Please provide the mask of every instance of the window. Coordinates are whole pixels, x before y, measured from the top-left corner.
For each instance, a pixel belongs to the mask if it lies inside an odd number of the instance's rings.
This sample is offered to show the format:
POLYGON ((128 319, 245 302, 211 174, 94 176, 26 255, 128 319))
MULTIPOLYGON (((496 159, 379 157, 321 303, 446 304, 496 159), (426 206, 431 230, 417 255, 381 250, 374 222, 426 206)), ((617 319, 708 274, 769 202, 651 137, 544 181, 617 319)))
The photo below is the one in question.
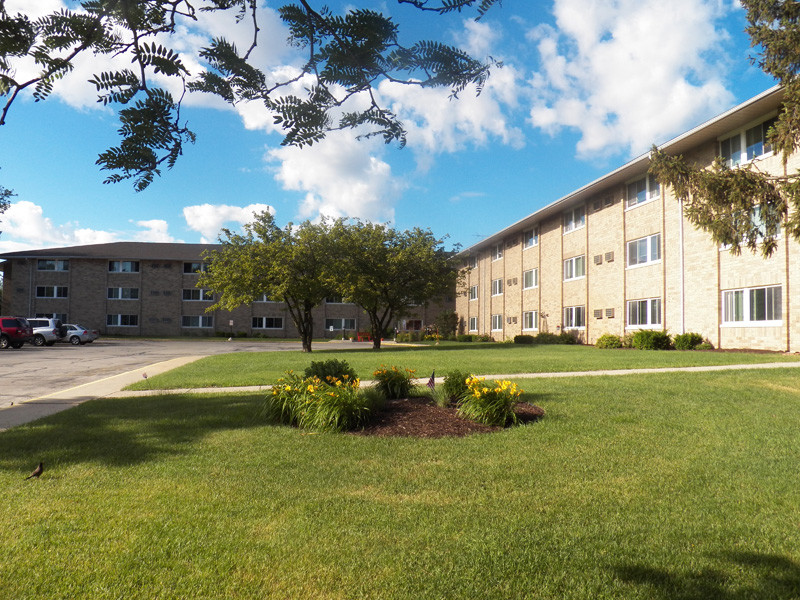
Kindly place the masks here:
POLYGON ((574 257, 564 261, 564 281, 572 280, 585 277, 585 255, 574 257))
POLYGON ((762 325, 780 325, 782 317, 782 286, 770 286, 768 287, 750 288, 735 290, 723 291, 723 324, 745 326, 749 324, 762 325))
POLYGON ((37 286, 36 291, 36 298, 68 298, 68 287, 62 286, 37 286))
POLYGON ((44 259, 37 260, 37 270, 44 271, 69 271, 69 260, 44 259))
POLYGON ((356 330, 356 320, 353 318, 334 318, 332 319, 325 319, 325 330, 329 330, 332 328, 335 330, 356 330))
POLYGON ((523 232, 523 248, 527 249, 538 245, 539 239, 539 230, 538 226, 534 228, 523 232))
POLYGON ((474 285, 469 287, 469 299, 470 301, 479 299, 478 298, 478 285, 474 285))
POLYGON ((252 317, 252 329, 283 329, 283 317, 252 317))
POLYGON ((213 293, 211 290, 196 288, 191 288, 187 289, 183 289, 183 301, 209 301, 213 300, 213 293))
POLYGON ((503 256, 503 244, 501 243, 493 246, 491 250, 491 256, 493 261, 500 260, 503 256))
POLYGON ((523 289, 529 289, 538 287, 538 269, 532 269, 523 272, 523 289))
POLYGON ((345 303, 343 297, 341 296, 329 296, 325 298, 325 303, 330 304, 341 304, 345 303))
POLYGON ((140 265, 139 261, 109 261, 108 272, 131 273, 138 273, 140 269, 140 265))
POLYGON ((585 226, 585 207, 582 205, 564 213, 564 233, 570 232, 585 226))
POLYGON ((502 314, 493 314, 491 317, 491 325, 492 331, 498 331, 502 330, 503 326, 503 318, 502 314))
POLYGON ((468 268, 473 268, 471 269, 477 268, 478 264, 478 259, 477 255, 473 255, 469 257, 468 258, 466 263, 468 268))
POLYGON ((576 329, 585 327, 585 306, 564 307, 563 329, 576 329))
POLYGON ((134 327, 138 326, 138 315, 124 314, 107 314, 106 326, 130 327, 134 327))
POLYGON ((627 184, 626 201, 626 208, 631 208, 655 199, 659 197, 660 193, 659 184, 653 175, 649 174, 627 184))
POLYGON ((67 322, 67 313, 36 313, 36 317, 39 318, 55 319, 63 321, 61 323, 67 322))
POLYGON ((538 311, 529 311, 527 312, 523 312, 523 330, 538 330, 539 324, 538 315, 538 311))
POLYGON ((275 300, 271 300, 269 296, 266 294, 262 294, 262 295, 255 299, 254 302, 279 302, 275 300))
POLYGON ((194 274, 202 272, 206 272, 208 269, 208 264, 201 262, 185 262, 183 266, 183 272, 186 274, 194 274))
POLYGON ((182 327, 187 328, 209 328, 213 327, 213 316, 202 316, 184 315, 182 318, 182 327))
POLYGON ((775 118, 771 118, 753 127, 739 131, 724 139, 720 140, 720 156, 725 164, 730 167, 736 167, 744 162, 752 160, 768 154, 772 152, 772 148, 766 138, 769 130, 775 122, 775 118))
POLYGON ((628 267, 639 266, 659 261, 661 258, 660 249, 661 233, 628 242, 627 247, 628 267))
POLYGON ((469 321, 468 328, 470 332, 477 331, 478 331, 478 318, 476 317, 469 317, 469 321))
POLYGON ((656 327, 660 328, 662 323, 661 312, 661 298, 650 298, 652 299, 636 300, 627 302, 628 328, 651 328, 656 327))
POLYGON ((500 279, 496 279, 492 280, 491 285, 491 290, 492 296, 503 295, 503 281, 501 277, 500 279))
POLYGON ((139 289, 137 288, 113 287, 115 288, 107 288, 107 299, 119 299, 134 300, 139 299, 139 289))

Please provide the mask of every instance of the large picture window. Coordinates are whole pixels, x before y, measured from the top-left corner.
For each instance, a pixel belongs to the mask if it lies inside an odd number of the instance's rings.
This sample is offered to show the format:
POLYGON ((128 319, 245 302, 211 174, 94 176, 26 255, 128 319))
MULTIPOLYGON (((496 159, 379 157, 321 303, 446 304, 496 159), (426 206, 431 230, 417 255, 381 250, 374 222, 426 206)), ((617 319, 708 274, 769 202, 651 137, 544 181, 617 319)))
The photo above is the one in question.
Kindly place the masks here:
POLYGON ((140 269, 140 265, 139 261, 109 261, 108 272, 129 273, 138 273, 140 269))
POLYGON ((134 327, 138 326, 138 315, 132 314, 108 314, 106 324, 107 326, 128 327, 134 327))
POLYGON ((749 288, 723 291, 722 295, 723 305, 723 324, 740 326, 753 325, 780 325, 782 320, 782 286, 770 286, 766 287, 749 288))
POLYGON ((661 310, 661 298, 652 298, 650 299, 635 300, 627 302, 628 327, 635 328, 661 328, 662 323, 661 310))
POLYGON ((133 300, 139 299, 139 288, 113 287, 115 288, 107 288, 107 298, 110 299, 133 300))
POLYGON ((577 329, 585 327, 585 306, 572 306, 570 307, 565 307, 563 314, 563 329, 577 329))
POLYGON ((329 330, 332 328, 335 330, 356 330, 356 320, 352 318, 329 318, 325 320, 325 330, 329 330))
POLYGON ((37 270, 44 271, 69 271, 69 260, 47 259, 39 259, 37 262, 37 270))
POLYGON ((68 287, 64 286, 36 286, 36 298, 68 298, 68 287))
POLYGON ((183 300, 188 301, 209 301, 213 300, 213 292, 210 290, 198 288, 189 288, 187 289, 183 289, 183 300))
POLYGON ((201 262, 185 262, 183 265, 183 272, 186 274, 194 274, 202 272, 206 272, 208 268, 208 264, 201 262))
POLYGON ((182 327, 187 328, 209 328, 213 327, 213 316, 204 316, 184 315, 182 318, 182 327))
POLYGON ((252 329, 283 329, 283 317, 252 317, 252 329))
POLYGON ((632 241, 627 243, 627 258, 629 267, 640 266, 660 261, 661 259, 661 233, 632 241))
POLYGON ((568 259, 564 261, 564 281, 568 281, 585 277, 585 256, 581 255, 568 259))
POLYGON ((730 167, 734 167, 751 160, 767 155, 772 152, 772 148, 767 139, 768 130, 775 124, 775 117, 751 127, 737 132, 720 141, 720 156, 725 164, 730 167))
POLYGON ((659 197, 660 193, 659 184, 654 176, 649 174, 627 184, 626 191, 626 208, 631 208, 655 199, 659 197))

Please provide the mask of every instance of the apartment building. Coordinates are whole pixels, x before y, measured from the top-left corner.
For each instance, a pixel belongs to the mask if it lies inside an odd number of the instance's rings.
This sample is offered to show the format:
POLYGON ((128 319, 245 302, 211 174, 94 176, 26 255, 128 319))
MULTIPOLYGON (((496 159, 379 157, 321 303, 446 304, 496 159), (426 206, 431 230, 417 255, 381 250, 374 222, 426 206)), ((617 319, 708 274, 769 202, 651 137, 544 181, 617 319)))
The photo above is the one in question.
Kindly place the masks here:
MULTIPOLYGON (((3 274, 3 298, 0 313, 26 317, 47 316, 98 329, 105 335, 179 336, 184 335, 260 335, 264 337, 299 337, 285 304, 266 297, 231 311, 218 310, 206 312, 216 299, 211 291, 197 288, 199 274, 204 267, 203 253, 219 245, 201 244, 116 242, 112 243, 5 253, 0 255, 0 270, 3 274)), ((314 311, 315 337, 347 337, 369 329, 369 320, 360 308, 337 297, 330 297, 314 311)), ((397 325, 402 329, 421 329, 432 322, 440 307, 419 307, 413 316, 404 317, 397 325)))
MULTIPOLYGON (((800 243, 782 235, 777 252, 765 259, 744 249, 739 257, 713 243, 709 234, 695 229, 684 217, 682 203, 647 174, 650 156, 644 155, 462 251, 460 257, 469 268, 465 293, 457 297, 456 307, 465 331, 490 335, 497 341, 528 333, 572 331, 589 344, 605 333, 621 335, 643 328, 664 329, 673 334, 697 331, 718 347, 800 351, 800 243)), ((783 91, 775 87, 661 146, 667 152, 710 167, 716 156, 722 156, 732 167, 754 161, 763 172, 784 173, 781 158, 773 153, 764 136, 778 111, 783 91)), ((788 173, 800 169, 800 156, 794 155, 788 164, 788 173)))

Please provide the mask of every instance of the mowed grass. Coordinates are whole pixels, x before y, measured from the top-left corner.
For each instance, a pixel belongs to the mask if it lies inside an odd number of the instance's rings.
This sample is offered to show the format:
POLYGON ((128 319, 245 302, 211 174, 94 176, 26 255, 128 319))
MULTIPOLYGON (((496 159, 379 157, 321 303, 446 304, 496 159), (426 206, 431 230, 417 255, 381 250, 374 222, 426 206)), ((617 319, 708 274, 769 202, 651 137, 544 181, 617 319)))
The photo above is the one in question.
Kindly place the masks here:
POLYGON ((546 408, 547 416, 538 422, 492 434, 456 439, 367 438, 343 434, 306 435, 289 427, 264 425, 254 418, 260 395, 184 395, 98 400, 0 435, 0 598, 441 599, 648 599, 693 600, 796 599, 800 593, 800 496, 797 492, 800 457, 800 375, 795 368, 764 371, 663 374, 545 380, 517 380, 529 400, 546 408), (22 480, 41 459, 46 463, 41 480, 22 480))
POLYGON ((629 350, 602 350, 591 346, 480 344, 461 344, 435 346, 387 346, 378 353, 370 349, 328 350, 319 343, 311 354, 298 351, 251 353, 235 353, 211 356, 129 386, 130 390, 167 389, 270 385, 290 369, 301 374, 311 362, 334 358, 347 361, 362 379, 373 379, 373 372, 383 364, 415 369, 417 378, 428 378, 433 370, 441 377, 451 369, 478 374, 511 374, 515 373, 589 371, 613 369, 676 367, 799 361, 800 356, 775 353, 652 351, 629 350))

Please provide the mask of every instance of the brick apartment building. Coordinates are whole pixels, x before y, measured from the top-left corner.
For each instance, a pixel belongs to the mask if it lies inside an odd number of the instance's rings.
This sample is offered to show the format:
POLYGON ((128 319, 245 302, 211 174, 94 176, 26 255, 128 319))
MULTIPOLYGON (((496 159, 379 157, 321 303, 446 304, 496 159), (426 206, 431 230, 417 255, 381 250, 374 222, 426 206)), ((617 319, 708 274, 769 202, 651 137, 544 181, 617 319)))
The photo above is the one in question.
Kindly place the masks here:
MULTIPOLYGON (((0 255, 0 269, 3 273, 3 298, 0 314, 30 317, 46 316, 99 329, 103 334, 160 336, 235 334, 260 335, 267 337, 299 337, 284 303, 266 299, 229 311, 205 312, 215 301, 211 291, 197 288, 198 274, 203 267, 202 255, 205 251, 216 249, 218 245, 200 244, 118 242, 112 243, 5 253, 0 255)), ((315 337, 339 337, 369 330, 369 320, 360 308, 339 298, 329 298, 314 313, 315 337)), ((431 324, 441 307, 420 307, 413 316, 401 320, 396 324, 400 329, 416 330, 431 324)))
MULTIPOLYGON (((800 351, 800 243, 782 235, 778 250, 767 260, 744 249, 739 257, 713 243, 709 235, 696 229, 684 218, 682 204, 648 175, 649 157, 644 155, 462 251, 460 257, 470 266, 466 294, 457 296, 456 307, 466 331, 490 335, 501 341, 523 333, 574 331, 589 344, 605 333, 620 335, 642 328, 664 329, 673 334, 697 331, 718 347, 800 351)), ((781 158, 772 152, 764 136, 779 107, 783 90, 775 87, 663 145, 663 150, 709 166, 718 155, 734 166, 754 160, 762 171, 783 174, 781 158)), ((800 168, 799 154, 789 161, 788 173, 800 168)))

